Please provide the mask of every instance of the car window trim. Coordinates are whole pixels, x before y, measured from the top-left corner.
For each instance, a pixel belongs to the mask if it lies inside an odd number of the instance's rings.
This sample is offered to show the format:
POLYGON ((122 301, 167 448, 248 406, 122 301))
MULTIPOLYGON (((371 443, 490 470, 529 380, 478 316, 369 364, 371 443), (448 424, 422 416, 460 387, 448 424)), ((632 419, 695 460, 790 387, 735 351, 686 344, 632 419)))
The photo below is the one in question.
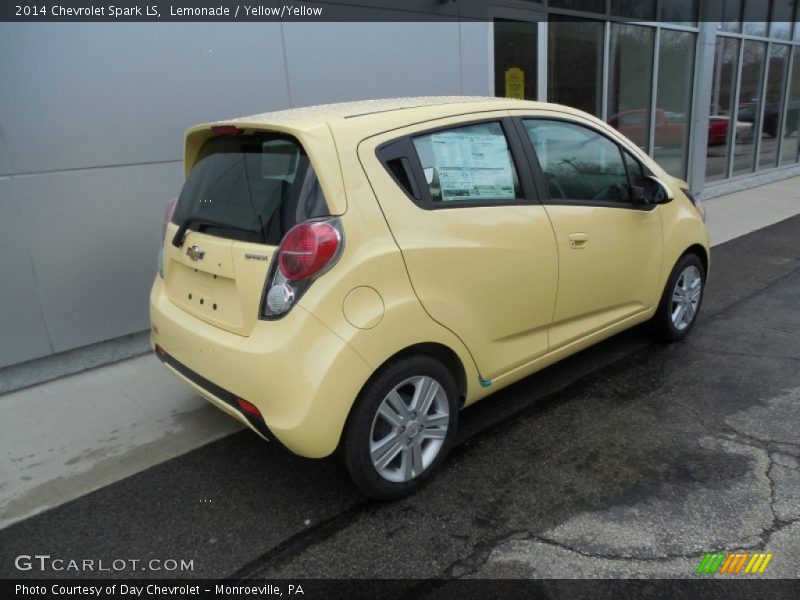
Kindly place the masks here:
POLYGON ((643 193, 643 187, 633 185, 633 179, 631 173, 631 168, 627 159, 629 156, 634 163, 640 167, 640 171, 643 178, 645 177, 645 167, 626 147, 619 145, 624 167, 629 181, 629 187, 633 197, 634 197, 637 190, 641 191, 643 193))
POLYGON ((644 211, 652 211, 656 205, 641 203, 600 201, 588 199, 553 198, 547 185, 545 176, 534 147, 524 123, 526 120, 557 121, 584 127, 602 136, 617 147, 626 172, 629 188, 633 194, 633 187, 630 175, 623 152, 627 152, 635 161, 641 165, 645 175, 652 174, 650 169, 622 144, 591 123, 583 122, 578 120, 560 116, 540 115, 516 115, 512 117, 530 165, 530 169, 538 183, 543 205, 568 205, 615 208, 644 211))
POLYGON ((415 159, 416 154, 410 139, 406 135, 383 143, 377 146, 375 150, 376 157, 385 170, 398 186, 414 204, 427 209, 422 191, 422 186, 417 174, 415 159), (409 179, 410 190, 400 181, 388 164, 394 160, 399 160, 409 179))
POLYGON ((407 133, 380 144, 375 151, 378 160, 397 185, 414 204, 425 210, 536 205, 541 205, 541 188, 536 182, 525 155, 523 142, 511 116, 494 116, 466 120, 407 133), (501 199, 490 201, 454 201, 434 203, 428 185, 420 159, 413 142, 414 138, 439 132, 457 129, 485 123, 499 123, 506 139, 514 168, 515 168, 522 197, 513 200, 501 199), (418 200, 399 182, 386 163, 397 158, 405 158, 409 160, 410 169, 409 178, 414 180, 421 196, 418 200))

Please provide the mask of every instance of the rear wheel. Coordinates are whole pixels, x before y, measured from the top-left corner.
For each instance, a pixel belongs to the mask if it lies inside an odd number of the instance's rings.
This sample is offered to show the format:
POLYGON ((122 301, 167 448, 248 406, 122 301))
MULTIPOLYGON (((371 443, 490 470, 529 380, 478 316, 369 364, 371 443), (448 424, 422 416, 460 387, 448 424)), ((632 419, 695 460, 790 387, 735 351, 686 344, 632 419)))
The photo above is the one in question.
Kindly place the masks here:
POLYGON ((369 497, 382 500, 399 498, 411 493, 438 468, 451 448, 458 421, 457 389, 451 373, 441 363, 427 356, 411 356, 386 366, 365 386, 354 407, 344 433, 343 459, 349 475, 360 490, 369 497))
POLYGON ((703 263, 696 254, 691 253, 683 256, 675 266, 669 278, 657 311, 652 322, 658 335, 668 341, 677 341, 685 337, 694 325, 701 305, 705 286, 705 271, 703 263))

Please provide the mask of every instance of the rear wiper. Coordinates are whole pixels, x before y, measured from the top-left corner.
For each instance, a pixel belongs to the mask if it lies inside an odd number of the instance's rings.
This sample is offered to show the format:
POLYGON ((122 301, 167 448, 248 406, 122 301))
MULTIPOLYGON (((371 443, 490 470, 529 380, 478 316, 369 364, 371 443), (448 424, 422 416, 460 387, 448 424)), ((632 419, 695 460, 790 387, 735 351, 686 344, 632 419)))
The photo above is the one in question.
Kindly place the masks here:
POLYGON ((253 233, 250 229, 233 225, 196 216, 190 216, 185 219, 180 226, 172 240, 173 247, 181 248, 185 240, 186 233, 190 225, 194 224, 198 225, 198 232, 204 228, 211 227, 253 233))

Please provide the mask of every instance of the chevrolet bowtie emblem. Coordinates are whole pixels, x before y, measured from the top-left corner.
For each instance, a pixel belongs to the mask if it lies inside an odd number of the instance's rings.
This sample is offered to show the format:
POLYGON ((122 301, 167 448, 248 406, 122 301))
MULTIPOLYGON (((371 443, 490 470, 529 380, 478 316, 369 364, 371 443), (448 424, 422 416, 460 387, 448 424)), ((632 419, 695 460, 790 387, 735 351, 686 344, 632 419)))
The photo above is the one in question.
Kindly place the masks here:
POLYGON ((196 245, 192 245, 187 249, 186 254, 191 260, 196 261, 204 259, 205 251, 196 245))

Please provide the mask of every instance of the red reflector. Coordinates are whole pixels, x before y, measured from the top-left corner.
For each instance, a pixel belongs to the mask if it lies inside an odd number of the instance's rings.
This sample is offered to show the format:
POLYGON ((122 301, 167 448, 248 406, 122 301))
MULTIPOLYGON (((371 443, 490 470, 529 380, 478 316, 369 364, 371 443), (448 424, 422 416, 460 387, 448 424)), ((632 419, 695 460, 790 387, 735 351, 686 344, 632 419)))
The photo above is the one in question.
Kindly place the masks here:
POLYGON ((235 126, 231 125, 222 125, 220 126, 212 126, 211 129, 212 135, 238 135, 244 132, 243 130, 235 126))
POLYGON ((156 352, 161 356, 166 356, 167 354, 164 349, 159 346, 156 346, 156 352))
POLYGON ((237 403, 244 412, 256 417, 261 418, 261 414, 258 408, 249 402, 241 398, 237 398, 237 403))
POLYGON ((339 248, 340 240, 338 233, 330 224, 323 222, 313 222, 299 224, 287 233, 282 243, 279 255, 279 268, 288 281, 295 282, 307 279, 323 269, 334 256, 339 248))

